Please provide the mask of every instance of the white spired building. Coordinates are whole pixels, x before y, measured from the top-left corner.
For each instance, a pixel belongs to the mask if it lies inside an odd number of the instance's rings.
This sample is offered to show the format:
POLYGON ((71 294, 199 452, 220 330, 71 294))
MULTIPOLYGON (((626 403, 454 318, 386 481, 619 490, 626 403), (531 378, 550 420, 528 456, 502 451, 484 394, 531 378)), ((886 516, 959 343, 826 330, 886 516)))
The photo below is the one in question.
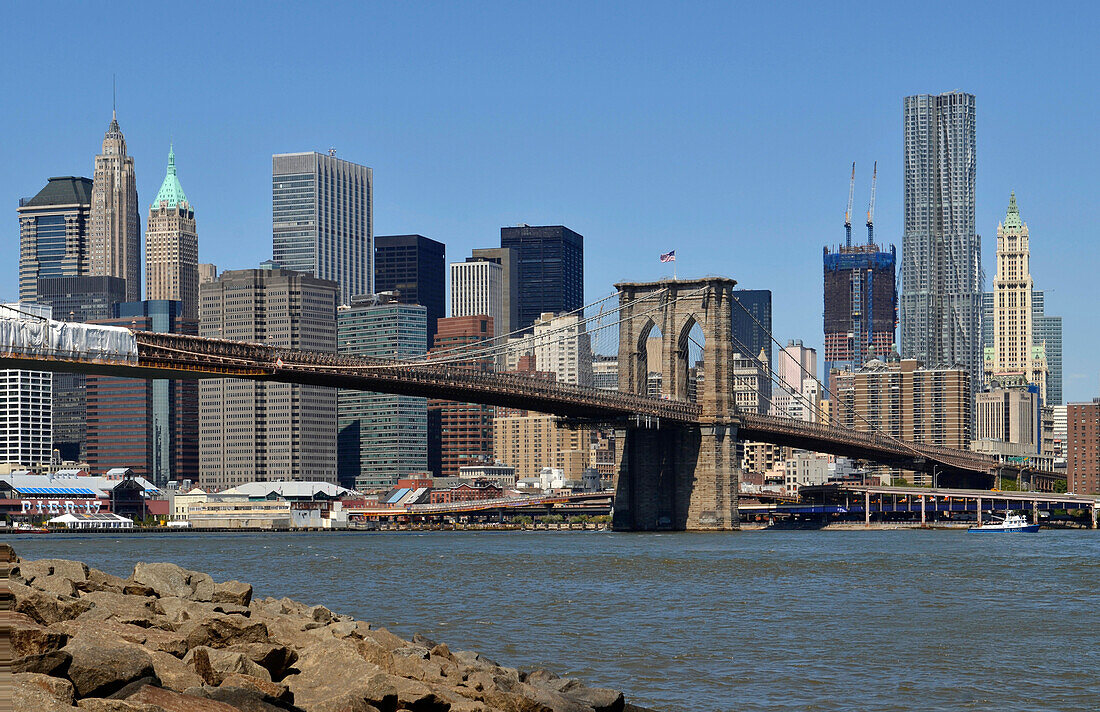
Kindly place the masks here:
POLYGON ((984 353, 986 381, 995 380, 1002 385, 1039 385, 1044 404, 1046 400, 1047 363, 1044 346, 1033 342, 1033 280, 1030 272, 1029 229, 1022 221, 1013 191, 1004 221, 997 229, 997 269, 993 287, 993 344, 984 353))
MULTIPOLYGON (((48 372, 17 370, 0 370, 0 464, 9 464, 27 468, 34 468, 50 465, 52 450, 52 374, 48 372)), ((0 304, 0 318, 28 318, 34 316, 51 318, 51 306, 24 302, 0 304)))

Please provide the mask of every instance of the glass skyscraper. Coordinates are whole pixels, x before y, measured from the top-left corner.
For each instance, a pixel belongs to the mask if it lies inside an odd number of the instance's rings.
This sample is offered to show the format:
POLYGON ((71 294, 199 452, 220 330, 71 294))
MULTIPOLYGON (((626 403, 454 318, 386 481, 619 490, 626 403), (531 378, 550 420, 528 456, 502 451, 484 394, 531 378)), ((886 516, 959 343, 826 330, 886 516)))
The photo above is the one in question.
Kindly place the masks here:
POLYGON ((428 342, 429 348, 435 335, 438 319, 446 317, 446 283, 445 244, 420 235, 375 236, 375 292, 393 292, 397 302, 404 304, 417 304, 426 307, 428 342))
POLYGON ((350 304, 352 296, 373 294, 373 244, 372 169, 328 155, 310 152, 273 155, 272 185, 273 205, 273 260, 281 267, 335 282, 339 285, 339 303, 350 304))
MULTIPOLYGON (((389 489, 402 477, 427 470, 427 402, 425 398, 342 389, 338 393, 338 479, 342 486, 363 490, 389 489)), ((377 303, 373 300, 363 300, 341 308, 337 314, 338 353, 345 355, 390 358, 407 358, 423 356, 427 349, 426 307, 393 302, 377 303)))
POLYGON ((19 289, 20 300, 30 302, 37 301, 38 280, 43 278, 76 277, 90 274, 90 218, 93 181, 87 178, 67 176, 50 178, 46 186, 32 198, 20 199, 18 209, 20 232, 19 289))
POLYGON ((773 383, 768 375, 772 370, 773 343, 770 336, 772 329, 772 294, 770 290, 745 290, 734 290, 734 298, 742 306, 732 305, 732 334, 734 350, 741 353, 748 359, 757 362, 763 350, 764 354, 763 364, 758 364, 766 372, 760 382, 762 390, 760 395, 765 412, 770 403, 773 383))
POLYGON ((981 328, 982 292, 981 251, 975 220, 976 135, 974 94, 954 92, 937 95, 917 95, 904 98, 904 227, 899 312, 901 329, 900 352, 903 358, 915 358, 929 366, 961 366, 971 373, 972 389, 982 382, 982 337, 981 328))
POLYGON ((1032 297, 1032 343, 1044 346, 1047 365, 1047 397, 1045 405, 1063 405, 1062 340, 1062 316, 1049 316, 1045 314, 1045 295, 1043 291, 1035 290, 1032 297))
POLYGON ((558 314, 573 311, 584 306, 584 262, 583 236, 563 226, 521 226, 501 228, 501 248, 514 248, 517 258, 516 274, 518 303, 517 314, 518 322, 510 325, 512 330, 531 329, 543 312, 558 314))

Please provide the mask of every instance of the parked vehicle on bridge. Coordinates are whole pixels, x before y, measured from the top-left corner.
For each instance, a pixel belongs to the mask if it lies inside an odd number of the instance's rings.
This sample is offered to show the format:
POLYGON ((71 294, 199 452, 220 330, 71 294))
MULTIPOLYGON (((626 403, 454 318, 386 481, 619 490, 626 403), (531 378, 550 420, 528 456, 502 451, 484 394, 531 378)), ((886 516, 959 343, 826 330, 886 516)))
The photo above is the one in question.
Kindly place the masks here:
POLYGON ((1016 533, 1033 533, 1039 531, 1040 524, 1029 524, 1025 517, 1017 514, 1006 513, 1006 517, 1002 520, 969 528, 968 532, 993 532, 1016 533))

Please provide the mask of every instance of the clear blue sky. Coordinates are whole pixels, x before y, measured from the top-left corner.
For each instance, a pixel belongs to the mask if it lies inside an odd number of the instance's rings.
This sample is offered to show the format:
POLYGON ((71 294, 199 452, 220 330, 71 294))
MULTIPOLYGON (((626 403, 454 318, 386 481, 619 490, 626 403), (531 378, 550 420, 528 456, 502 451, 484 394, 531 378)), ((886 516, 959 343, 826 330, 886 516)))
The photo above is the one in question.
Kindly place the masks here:
POLYGON ((1093 316, 1098 299, 1098 63, 1096 5, 929 2, 894 9, 895 3, 352 3, 329 5, 266 3, 102 4, 41 2, 10 5, 1 30, 0 192, 10 211, 0 230, 0 297, 17 295, 17 198, 34 195, 51 175, 89 175, 111 113, 111 74, 118 76, 118 116, 136 164, 143 218, 162 179, 170 136, 174 138, 180 179, 197 212, 201 259, 225 268, 249 267, 271 256, 270 157, 273 152, 337 149, 339 156, 374 167, 376 234, 420 233, 447 243, 449 259, 462 259, 473 247, 497 245, 501 225, 566 224, 586 236, 586 296, 609 294, 614 280, 667 276, 657 254, 676 248, 678 275, 728 274, 745 287, 773 289, 775 335, 822 346, 821 247, 841 240, 850 162, 857 161, 856 236, 862 236, 872 161, 880 163, 876 235, 901 247, 902 96, 960 89, 977 94, 978 128, 978 218, 988 282, 994 274, 995 230, 1013 188, 1031 232, 1033 274, 1051 313, 1064 315, 1066 397, 1084 401, 1098 392, 1100 342, 1093 316))

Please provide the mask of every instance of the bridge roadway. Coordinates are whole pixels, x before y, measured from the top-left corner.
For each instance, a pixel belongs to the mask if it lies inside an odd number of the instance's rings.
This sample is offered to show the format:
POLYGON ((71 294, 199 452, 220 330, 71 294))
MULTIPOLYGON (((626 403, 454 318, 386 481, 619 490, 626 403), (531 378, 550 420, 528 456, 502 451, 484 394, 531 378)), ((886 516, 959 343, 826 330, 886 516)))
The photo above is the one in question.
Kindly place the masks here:
MULTIPOLYGON (((197 379, 223 377, 296 383, 398 394, 525 409, 585 421, 600 421, 651 427, 692 425, 700 421, 700 408, 695 403, 649 397, 549 381, 516 374, 497 373, 463 365, 406 362, 281 349, 271 346, 192 336, 134 331, 138 352, 137 363, 94 359, 80 353, 23 353, 0 344, 0 368, 71 372, 135 378, 197 379)), ((968 451, 906 442, 872 433, 764 415, 736 413, 727 422, 738 427, 738 438, 875 461, 905 469, 945 473, 966 475, 1019 474, 1019 467, 998 464, 995 458, 968 451)), ((1028 471, 1050 479, 1058 475, 1028 471)))

